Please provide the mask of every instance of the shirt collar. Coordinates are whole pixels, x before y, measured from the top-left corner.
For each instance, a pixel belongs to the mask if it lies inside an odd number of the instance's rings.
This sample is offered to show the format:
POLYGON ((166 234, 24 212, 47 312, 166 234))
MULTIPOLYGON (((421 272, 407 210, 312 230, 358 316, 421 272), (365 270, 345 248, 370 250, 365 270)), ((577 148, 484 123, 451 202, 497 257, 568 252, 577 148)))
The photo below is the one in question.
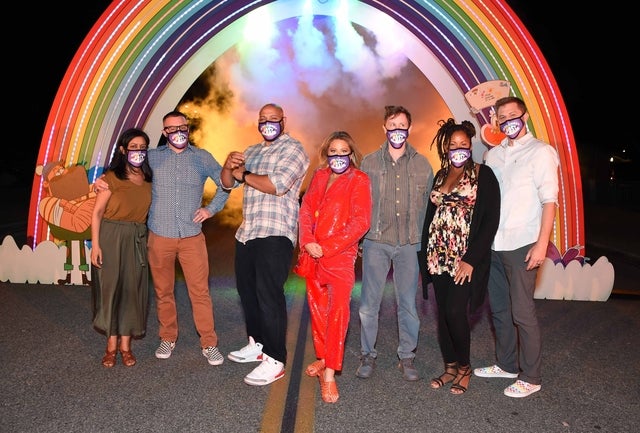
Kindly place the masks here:
POLYGON ((531 140, 535 139, 535 138, 531 132, 527 132, 525 135, 518 139, 514 139, 512 140, 507 137, 508 138, 505 138, 501 144, 502 147, 508 147, 510 142, 512 142, 514 147, 515 146, 523 146, 528 144, 531 140))

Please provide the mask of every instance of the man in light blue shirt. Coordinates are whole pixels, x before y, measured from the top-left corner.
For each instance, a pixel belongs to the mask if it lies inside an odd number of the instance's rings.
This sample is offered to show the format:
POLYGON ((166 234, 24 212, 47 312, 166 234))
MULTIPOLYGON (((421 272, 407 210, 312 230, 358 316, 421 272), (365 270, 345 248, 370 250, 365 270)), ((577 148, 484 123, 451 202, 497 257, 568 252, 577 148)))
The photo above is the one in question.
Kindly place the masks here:
POLYGON ((202 223, 224 207, 229 195, 222 187, 220 181, 221 166, 208 151, 193 146, 189 141, 189 127, 187 117, 179 111, 172 111, 163 117, 163 132, 168 144, 148 151, 148 161, 153 171, 152 200, 147 223, 149 230, 148 243, 149 263, 156 296, 160 344, 154 355, 161 360, 170 357, 178 338, 178 321, 174 290, 175 282, 175 261, 178 260, 183 271, 192 308, 194 323, 199 336, 202 353, 210 365, 221 365, 225 359, 218 349, 218 339, 214 325, 213 305, 209 289, 209 263, 206 241, 201 229, 202 223), (212 179, 217 187, 214 197, 206 208, 201 205, 206 179, 212 179))

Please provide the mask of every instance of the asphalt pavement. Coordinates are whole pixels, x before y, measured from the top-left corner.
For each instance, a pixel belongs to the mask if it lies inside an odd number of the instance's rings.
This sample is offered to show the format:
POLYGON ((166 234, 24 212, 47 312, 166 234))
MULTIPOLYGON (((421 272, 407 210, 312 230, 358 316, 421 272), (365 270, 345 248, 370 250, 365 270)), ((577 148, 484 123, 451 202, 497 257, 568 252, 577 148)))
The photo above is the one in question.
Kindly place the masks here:
MULTIPOLYGON (((119 362, 112 370, 100 366, 106 340, 91 328, 90 289, 86 286, 0 283, 0 364, 3 370, 1 415, 3 432, 261 432, 519 432, 635 432, 640 424, 640 309, 637 231, 630 230, 638 220, 638 212, 607 206, 588 207, 584 212, 588 228, 586 254, 592 261, 605 254, 612 263, 616 274, 613 292, 607 301, 535 300, 543 336, 543 390, 524 399, 507 398, 502 392, 511 380, 472 377, 468 392, 456 397, 446 389, 431 390, 428 381, 443 370, 436 335, 436 313, 433 294, 426 300, 416 296, 421 320, 420 339, 415 362, 422 378, 416 382, 404 382, 396 364, 397 331, 393 291, 388 284, 380 312, 379 357, 373 378, 361 379, 354 375, 359 362, 359 326, 358 315, 360 279, 353 292, 343 373, 337 377, 341 397, 335 405, 322 402, 316 379, 304 376, 304 367, 314 359, 303 282, 292 273, 285 290, 289 312, 287 369, 284 378, 266 387, 252 387, 241 381, 254 364, 237 364, 226 359, 222 366, 209 366, 200 351, 184 283, 179 277, 176 287, 181 331, 175 351, 169 360, 156 360, 157 320, 152 296, 146 337, 132 343, 139 363, 129 369, 119 362), (606 227, 608 231, 593 232, 594 226, 606 227)), ((209 245, 211 275, 210 284, 221 351, 225 354, 246 344, 244 322, 233 276, 233 232, 210 220, 204 226, 209 245)), ((487 302, 472 318, 472 367, 494 363, 494 340, 487 302)), ((0 208, 2 236, 11 230, 19 238, 25 220, 6 215, 14 210, 0 208)))

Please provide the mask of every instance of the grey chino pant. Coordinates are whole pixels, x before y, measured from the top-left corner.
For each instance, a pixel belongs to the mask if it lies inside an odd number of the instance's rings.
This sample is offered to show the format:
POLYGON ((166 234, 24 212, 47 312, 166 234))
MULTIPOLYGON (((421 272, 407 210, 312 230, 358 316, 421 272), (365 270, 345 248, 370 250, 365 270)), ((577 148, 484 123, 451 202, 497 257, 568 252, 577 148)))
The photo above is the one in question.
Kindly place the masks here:
POLYGON ((492 257, 488 291, 493 323, 496 336, 496 351, 497 365, 505 371, 512 373, 519 373, 519 379, 532 384, 541 384, 541 335, 533 298, 537 273, 537 269, 527 271, 525 257, 532 244, 510 251, 492 251, 492 257))

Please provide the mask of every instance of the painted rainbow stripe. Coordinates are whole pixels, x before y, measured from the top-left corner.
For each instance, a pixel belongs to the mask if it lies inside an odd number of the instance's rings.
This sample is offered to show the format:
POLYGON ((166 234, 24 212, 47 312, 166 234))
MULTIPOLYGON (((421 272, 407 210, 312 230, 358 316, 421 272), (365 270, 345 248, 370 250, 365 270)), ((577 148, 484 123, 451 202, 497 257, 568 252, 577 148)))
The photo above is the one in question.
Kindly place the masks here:
MULTIPOLYGON (((337 0, 297 1, 246 1, 116 0, 111 4, 91 30, 74 57, 59 88, 46 125, 38 157, 38 165, 62 159, 68 164, 85 163, 92 176, 110 161, 112 146, 97 143, 114 143, 123 125, 158 125, 167 107, 172 108, 199 74, 219 55, 241 38, 239 24, 253 11, 266 9, 276 19, 295 17, 310 8, 314 14, 333 15, 338 13, 337 0)), ((512 93, 526 100, 531 116, 529 126, 539 138, 552 144, 557 150, 561 160, 559 210, 552 239, 560 251, 585 243, 580 172, 571 124, 558 86, 541 52, 523 24, 503 0, 347 1, 350 20, 366 25, 366 20, 373 12, 386 14, 412 34, 430 55, 417 54, 414 63, 431 56, 434 60, 425 74, 447 101, 453 112, 468 116, 468 107, 464 103, 464 93, 480 83, 491 80, 505 80, 511 83, 512 93), (444 71, 430 73, 436 61, 444 71)), ((49 238, 47 226, 38 215, 37 206, 43 194, 41 177, 36 175, 33 181, 27 235, 34 247, 41 241, 49 238)), ((487 123, 486 114, 478 113, 478 124, 487 123)))

